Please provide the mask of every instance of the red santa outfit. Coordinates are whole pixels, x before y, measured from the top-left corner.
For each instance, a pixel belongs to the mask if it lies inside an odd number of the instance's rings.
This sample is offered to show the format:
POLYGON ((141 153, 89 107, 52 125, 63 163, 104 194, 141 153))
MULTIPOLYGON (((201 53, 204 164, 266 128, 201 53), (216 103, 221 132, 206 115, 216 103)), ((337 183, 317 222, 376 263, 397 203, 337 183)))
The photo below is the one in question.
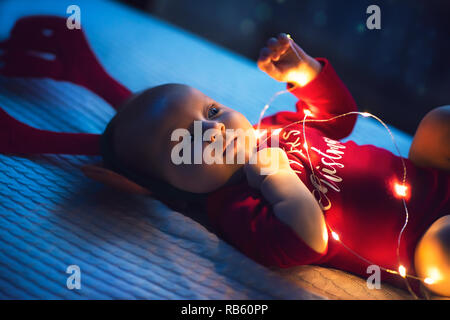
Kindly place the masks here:
MULTIPOLYGON (((384 149, 369 145, 359 145, 352 141, 344 142, 338 141, 350 134, 356 121, 355 114, 324 122, 305 122, 305 133, 311 165, 304 145, 303 126, 301 122, 284 128, 288 124, 304 120, 306 108, 314 115, 307 119, 328 119, 341 114, 357 110, 354 100, 327 60, 319 59, 323 66, 321 73, 304 87, 294 88, 291 92, 300 99, 296 104, 297 112, 281 112, 263 119, 260 127, 270 130, 283 128, 278 134, 280 148, 285 150, 292 168, 318 201, 322 209, 328 226, 329 240, 327 250, 321 255, 309 247, 291 228, 276 217, 270 205, 258 190, 252 189, 245 180, 238 184, 222 188, 209 196, 207 206, 208 217, 219 236, 251 258, 264 265, 284 268, 304 264, 317 264, 332 267, 368 277, 367 268, 369 264, 348 251, 343 244, 372 263, 393 270, 398 270, 397 247, 398 236, 405 222, 405 211, 401 197, 395 191, 395 184, 402 185, 403 169, 401 158, 384 149), (341 242, 331 238, 331 229, 338 234, 341 242)), ((405 197, 409 215, 409 221, 401 239, 400 262, 407 270, 408 274, 414 274, 414 250, 419 239, 435 220, 450 213, 450 177, 448 173, 431 168, 420 168, 404 158, 407 170, 407 188, 405 197)), ((404 281, 398 276, 383 271, 381 279, 402 286, 404 281)), ((270 138, 267 145, 272 146, 270 138)))

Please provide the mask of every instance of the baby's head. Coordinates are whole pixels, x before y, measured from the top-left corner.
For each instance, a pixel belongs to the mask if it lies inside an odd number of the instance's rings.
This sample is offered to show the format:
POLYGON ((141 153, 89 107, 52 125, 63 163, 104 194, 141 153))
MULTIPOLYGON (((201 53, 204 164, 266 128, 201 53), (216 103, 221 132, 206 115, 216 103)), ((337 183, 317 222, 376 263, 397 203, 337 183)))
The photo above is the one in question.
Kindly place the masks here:
MULTIPOLYGON (((180 84, 166 84, 145 90, 126 101, 119 111, 110 122, 102 136, 102 154, 106 165, 112 169, 155 193, 169 193, 175 197, 209 193, 240 178, 242 174, 243 163, 239 161, 225 161, 225 148, 230 141, 229 133, 233 128, 238 135, 253 130, 251 124, 242 114, 215 101, 194 88, 180 84), (202 142, 202 150, 215 141, 224 141, 219 155, 212 153, 216 157, 224 157, 223 163, 207 163, 201 159, 200 163, 194 163, 194 152, 198 151, 194 145, 194 138, 192 138, 192 147, 184 150, 191 150, 191 163, 176 164, 173 158, 175 153, 178 157, 184 151, 174 147, 180 144, 181 138, 177 136, 173 142, 173 132, 189 132, 191 137, 196 136, 200 123, 202 136, 209 128, 209 138, 202 142)), ((245 143, 236 143, 235 157, 238 153, 245 154, 245 163, 250 155, 251 143, 246 136, 245 143)))

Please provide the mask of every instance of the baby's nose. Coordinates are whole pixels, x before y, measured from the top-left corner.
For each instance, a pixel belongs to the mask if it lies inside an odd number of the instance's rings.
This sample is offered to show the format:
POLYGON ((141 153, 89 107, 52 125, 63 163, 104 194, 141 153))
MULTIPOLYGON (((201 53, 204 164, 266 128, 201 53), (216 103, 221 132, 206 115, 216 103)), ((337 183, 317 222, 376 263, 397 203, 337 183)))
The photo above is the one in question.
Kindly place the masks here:
POLYGON ((203 129, 203 131, 205 131, 209 129, 215 129, 219 131, 220 132, 225 133, 225 126, 223 123, 215 121, 204 121, 202 125, 203 129))

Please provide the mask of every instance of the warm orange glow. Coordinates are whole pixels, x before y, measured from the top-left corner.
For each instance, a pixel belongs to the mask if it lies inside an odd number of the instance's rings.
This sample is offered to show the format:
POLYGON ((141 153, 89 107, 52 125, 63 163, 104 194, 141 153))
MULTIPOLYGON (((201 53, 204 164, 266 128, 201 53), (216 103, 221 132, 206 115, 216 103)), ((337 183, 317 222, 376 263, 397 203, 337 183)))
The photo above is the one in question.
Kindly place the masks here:
POLYGON ((395 191, 397 195, 401 197, 405 197, 407 196, 407 192, 408 188, 406 185, 402 185, 402 184, 395 183, 394 186, 395 191))
POLYGON ((406 277, 406 268, 402 265, 399 266, 399 271, 400 275, 404 278, 406 277))
POLYGON ((396 178, 392 178, 389 182, 389 187, 392 191, 393 195, 397 198, 408 200, 410 200, 409 199, 411 195, 411 188, 409 184, 401 182, 396 178))
POLYGON ((331 233, 333 238, 337 241, 340 241, 340 238, 338 234, 333 231, 331 233))
POLYGON ((295 70, 291 70, 287 75, 287 81, 290 82, 295 83, 302 87, 306 85, 312 78, 312 76, 305 72, 295 70))
POLYGON ((312 117, 313 116, 312 112, 308 109, 303 109, 304 114, 307 116, 312 117))
POLYGON ((434 280, 438 280, 442 278, 441 274, 437 268, 431 268, 429 272, 430 277, 434 279, 434 280))
POLYGON ((328 232, 326 228, 324 226, 323 233, 323 240, 327 242, 328 240, 328 232))
POLYGON ((431 268, 427 271, 428 277, 423 281, 427 284, 433 284, 438 281, 442 279, 442 276, 438 269, 435 267, 431 268))

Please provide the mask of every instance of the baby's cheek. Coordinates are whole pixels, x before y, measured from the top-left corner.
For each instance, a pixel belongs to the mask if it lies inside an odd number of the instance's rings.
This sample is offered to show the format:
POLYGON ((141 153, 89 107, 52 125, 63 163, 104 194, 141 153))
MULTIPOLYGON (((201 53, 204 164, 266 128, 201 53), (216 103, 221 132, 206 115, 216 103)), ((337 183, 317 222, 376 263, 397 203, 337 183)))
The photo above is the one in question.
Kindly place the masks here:
POLYGON ((196 179, 198 179, 199 183, 202 183, 206 191, 204 192, 210 192, 219 188, 226 184, 235 171, 238 169, 236 165, 232 165, 222 164, 214 163, 216 164, 204 165, 203 169, 196 179))
POLYGON ((169 183, 178 188, 184 190, 192 192, 196 192, 195 190, 196 186, 196 182, 200 179, 195 178, 198 173, 194 169, 195 166, 190 164, 182 164, 178 165, 174 165, 170 168, 170 172, 168 174, 169 179, 169 183))
POLYGON ((172 167, 171 182, 175 187, 192 192, 197 192, 204 193, 213 191, 221 187, 227 183, 231 177, 242 165, 232 164, 223 164, 217 163, 209 164, 204 163, 200 164, 184 164, 172 167))
POLYGON ((174 179, 176 182, 178 187, 191 192, 197 192, 201 193, 205 192, 209 192, 215 189, 219 184, 220 186, 221 175, 219 171, 215 169, 215 165, 209 165, 204 163, 202 164, 185 164, 174 170, 174 179))

